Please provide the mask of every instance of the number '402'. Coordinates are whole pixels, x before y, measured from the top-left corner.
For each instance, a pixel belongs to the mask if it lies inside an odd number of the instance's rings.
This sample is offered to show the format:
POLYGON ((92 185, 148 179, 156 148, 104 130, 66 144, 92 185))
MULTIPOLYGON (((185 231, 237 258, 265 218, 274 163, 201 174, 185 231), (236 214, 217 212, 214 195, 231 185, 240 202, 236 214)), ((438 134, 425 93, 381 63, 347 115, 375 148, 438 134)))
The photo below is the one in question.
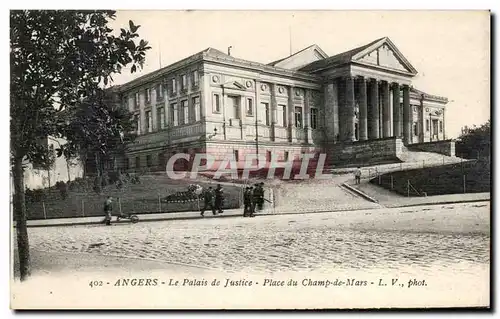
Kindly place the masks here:
POLYGON ((103 284, 103 282, 101 281, 90 281, 89 284, 89 286, 93 288, 94 287, 102 286, 103 284))

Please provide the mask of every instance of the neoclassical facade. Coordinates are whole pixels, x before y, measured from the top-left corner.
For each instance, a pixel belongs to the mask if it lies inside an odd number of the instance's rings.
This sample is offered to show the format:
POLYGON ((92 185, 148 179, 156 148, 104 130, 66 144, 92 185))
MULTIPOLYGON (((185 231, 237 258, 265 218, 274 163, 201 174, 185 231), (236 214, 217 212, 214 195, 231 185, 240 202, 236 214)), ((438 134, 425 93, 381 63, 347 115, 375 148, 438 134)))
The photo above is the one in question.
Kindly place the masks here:
POLYGON ((266 64, 239 59, 212 48, 207 49, 159 70, 112 89, 117 102, 134 114, 137 125, 138 138, 129 147, 128 153, 122 164, 128 170, 154 169, 163 170, 170 155, 181 152, 193 154, 201 151, 221 159, 231 154, 238 160, 248 153, 264 154, 269 161, 272 154, 276 154, 280 160, 288 160, 306 152, 327 152, 332 147, 349 147, 387 139, 401 139, 407 145, 446 140, 444 123, 446 98, 430 95, 412 87, 411 82, 418 72, 388 38, 381 38, 361 47, 329 57, 320 47, 313 45, 285 58, 266 64))

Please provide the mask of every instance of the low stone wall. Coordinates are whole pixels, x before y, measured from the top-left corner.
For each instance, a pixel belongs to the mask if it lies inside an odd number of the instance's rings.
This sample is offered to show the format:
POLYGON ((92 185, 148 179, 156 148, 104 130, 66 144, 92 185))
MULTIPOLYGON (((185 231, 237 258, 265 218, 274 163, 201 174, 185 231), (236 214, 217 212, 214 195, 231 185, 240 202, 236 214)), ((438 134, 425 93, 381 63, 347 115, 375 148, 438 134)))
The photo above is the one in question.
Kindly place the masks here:
POLYGON ((412 144, 408 146, 409 151, 410 150, 415 150, 438 153, 449 156, 455 156, 455 142, 452 140, 445 140, 441 141, 429 142, 424 143, 412 144))
POLYGON ((328 148, 328 157, 333 164, 342 164, 346 165, 351 164, 364 165, 368 164, 399 161, 404 149, 403 143, 401 139, 394 137, 364 141, 359 141, 348 143, 331 144, 328 148))

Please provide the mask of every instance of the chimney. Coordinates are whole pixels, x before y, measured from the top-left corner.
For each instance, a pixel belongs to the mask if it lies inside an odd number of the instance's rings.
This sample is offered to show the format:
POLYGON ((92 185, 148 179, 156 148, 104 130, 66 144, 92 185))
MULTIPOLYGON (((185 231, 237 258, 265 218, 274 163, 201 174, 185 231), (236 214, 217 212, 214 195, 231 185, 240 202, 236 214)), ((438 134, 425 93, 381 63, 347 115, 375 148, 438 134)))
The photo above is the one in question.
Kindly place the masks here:
POLYGON ((229 46, 227 50, 229 56, 231 56, 231 50, 232 46, 229 46))

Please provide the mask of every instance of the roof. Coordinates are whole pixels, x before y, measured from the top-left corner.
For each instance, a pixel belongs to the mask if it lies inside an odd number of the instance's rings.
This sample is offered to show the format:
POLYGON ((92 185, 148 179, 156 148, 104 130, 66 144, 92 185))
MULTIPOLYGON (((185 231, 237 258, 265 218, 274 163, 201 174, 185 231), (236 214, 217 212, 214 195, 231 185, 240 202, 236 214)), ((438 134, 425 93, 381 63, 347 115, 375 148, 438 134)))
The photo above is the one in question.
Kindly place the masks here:
POLYGON ((328 56, 317 44, 313 44, 293 54, 275 61, 268 63, 268 65, 273 66, 289 58, 300 54, 301 53, 310 49, 313 48, 319 52, 325 57, 329 57, 328 56))
POLYGON ((417 89, 413 87, 410 88, 410 93, 413 93, 417 95, 421 96, 425 99, 431 99, 436 101, 448 103, 448 99, 445 97, 433 95, 427 93, 417 89))
POLYGON ((351 61, 354 56, 369 47, 384 39, 385 38, 380 38, 367 44, 339 54, 332 56, 328 58, 311 63, 300 69, 300 71, 308 72, 315 71, 327 67, 339 65, 347 63, 351 61))

